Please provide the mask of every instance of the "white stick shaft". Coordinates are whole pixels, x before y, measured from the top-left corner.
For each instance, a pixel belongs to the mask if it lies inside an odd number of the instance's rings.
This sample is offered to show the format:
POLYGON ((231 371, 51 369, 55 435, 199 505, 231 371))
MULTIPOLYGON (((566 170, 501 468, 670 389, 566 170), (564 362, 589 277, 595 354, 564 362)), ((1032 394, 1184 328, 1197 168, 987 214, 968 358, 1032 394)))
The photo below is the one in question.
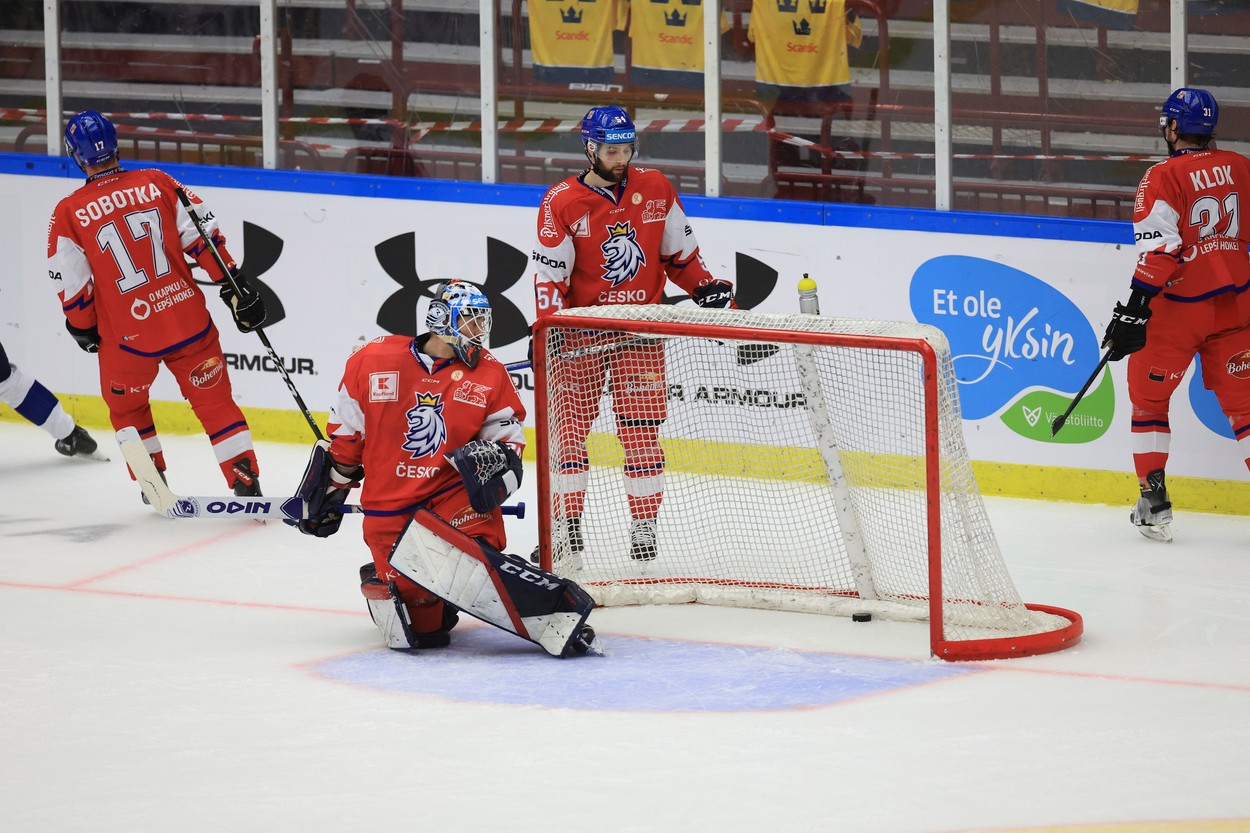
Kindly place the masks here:
MULTIPOLYGON (((160 476, 136 429, 129 427, 117 431, 117 439, 123 455, 148 501, 158 513, 174 518, 275 518, 287 520, 300 520, 309 518, 306 502, 298 496, 260 497, 245 497, 232 495, 214 496, 182 496, 175 494, 160 476)), ((521 519, 525 518, 525 502, 500 507, 501 513, 521 519)), ((364 514, 364 508, 355 504, 343 504, 337 508, 344 514, 364 514)))
MULTIPOLYGON (((306 517, 306 507, 303 500, 297 497, 243 497, 237 496, 185 497, 175 494, 160 476, 136 429, 128 426, 117 432, 117 439, 123 455, 148 501, 158 513, 175 518, 276 518, 297 520, 306 517)), ((346 505, 341 507, 344 513, 361 510, 358 506, 346 505)))

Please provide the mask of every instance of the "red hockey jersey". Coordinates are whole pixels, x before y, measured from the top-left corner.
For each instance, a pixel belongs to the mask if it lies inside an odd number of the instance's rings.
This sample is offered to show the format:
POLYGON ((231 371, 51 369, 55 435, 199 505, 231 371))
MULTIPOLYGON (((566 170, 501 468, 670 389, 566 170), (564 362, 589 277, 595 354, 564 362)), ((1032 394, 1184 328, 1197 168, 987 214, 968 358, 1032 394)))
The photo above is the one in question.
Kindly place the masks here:
POLYGON ((1250 239, 1250 221, 1240 218, 1238 194, 1250 187, 1250 160, 1236 152, 1217 150, 1189 150, 1150 167, 1140 182, 1134 209, 1134 228, 1139 256, 1132 284, 1152 294, 1161 291, 1169 298, 1192 301, 1230 291, 1244 291, 1250 284, 1250 263, 1247 246, 1250 239))
POLYGON ((360 503, 368 510, 384 513, 412 508, 460 483, 459 475, 445 456, 474 439, 506 442, 520 454, 525 444, 522 424, 526 413, 506 368, 485 350, 474 369, 455 358, 437 359, 419 351, 424 337, 382 336, 367 343, 349 357, 329 418, 330 455, 345 465, 363 464, 365 475, 360 503))
POLYGON ((570 177, 553 186, 544 197, 537 221, 537 240, 532 256, 537 314, 539 318, 565 308, 620 304, 660 303, 667 278, 688 292, 714 279, 705 266, 680 201, 670 181, 658 170, 631 167, 625 180, 610 191, 586 185, 583 175, 570 177))
MULTIPOLYGON (((195 283, 183 253, 193 256, 212 281, 224 278, 174 190, 182 185, 170 176, 156 169, 129 171, 119 170, 96 176, 58 203, 50 221, 47 250, 49 277, 56 283, 66 317, 76 328, 98 327, 103 342, 117 344, 125 351, 145 356, 161 356, 205 336, 212 324, 202 292, 195 283)), ((213 214, 189 189, 184 189, 204 222, 228 268, 235 268, 213 214)))

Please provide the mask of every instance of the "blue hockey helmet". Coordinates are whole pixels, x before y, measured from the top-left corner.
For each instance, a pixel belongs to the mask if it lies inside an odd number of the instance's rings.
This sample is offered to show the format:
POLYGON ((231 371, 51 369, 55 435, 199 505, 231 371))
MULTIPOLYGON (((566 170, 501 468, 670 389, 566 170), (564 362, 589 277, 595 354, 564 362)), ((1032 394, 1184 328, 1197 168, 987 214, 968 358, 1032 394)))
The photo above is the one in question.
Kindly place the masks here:
POLYGON ((458 358, 470 367, 475 367, 480 359, 482 349, 487 345, 492 325, 492 312, 488 298, 475 285, 453 278, 437 285, 426 316, 426 325, 431 332, 452 346, 458 358))
POLYGON ((634 124, 625 110, 618 106, 592 107, 582 119, 580 131, 583 145, 592 142, 599 144, 631 144, 636 142, 636 132, 634 124))
POLYGON ((1160 128, 1165 129, 1173 119, 1177 122, 1177 134, 1188 135, 1213 136, 1218 120, 1218 105, 1213 95, 1208 90, 1197 88, 1180 88, 1173 92, 1162 106, 1159 121, 1160 128))
POLYGON ((76 114, 69 119, 64 133, 66 153, 82 167, 101 164, 116 158, 118 151, 117 135, 114 125, 102 114, 93 110, 87 110, 76 114))

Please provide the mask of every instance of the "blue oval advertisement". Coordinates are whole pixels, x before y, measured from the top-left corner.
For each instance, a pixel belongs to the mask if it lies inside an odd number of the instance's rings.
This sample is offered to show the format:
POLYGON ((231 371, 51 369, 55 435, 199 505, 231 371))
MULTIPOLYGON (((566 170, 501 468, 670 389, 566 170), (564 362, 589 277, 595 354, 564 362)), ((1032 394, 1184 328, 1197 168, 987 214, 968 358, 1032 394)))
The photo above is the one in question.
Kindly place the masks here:
POLYGON ((1114 389, 1106 370, 1071 415, 1057 437, 1051 437, 1050 424, 1064 411, 1100 359, 1099 341, 1084 314, 1063 294, 1035 276, 1006 265, 976 257, 951 255, 930 259, 917 269, 910 287, 910 303, 915 320, 941 328, 950 342, 964 419, 981 419, 997 414, 1012 431, 1031 439, 1047 442, 1078 443, 1094 441, 1108 430, 1114 410, 1114 389))

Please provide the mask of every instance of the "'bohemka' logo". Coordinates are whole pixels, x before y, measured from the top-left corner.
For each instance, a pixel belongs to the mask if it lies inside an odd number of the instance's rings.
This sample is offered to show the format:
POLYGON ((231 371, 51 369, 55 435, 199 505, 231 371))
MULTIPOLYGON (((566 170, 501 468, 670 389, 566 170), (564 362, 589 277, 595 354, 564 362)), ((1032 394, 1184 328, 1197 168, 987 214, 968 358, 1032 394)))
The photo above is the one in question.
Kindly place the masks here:
POLYGON ((222 380, 225 366, 223 361, 215 356, 204 361, 189 373, 189 379, 194 387, 202 389, 211 388, 222 380))
POLYGON ((1246 350, 1231 357, 1226 364, 1226 368, 1229 375, 1239 379, 1243 379, 1250 378, 1250 350, 1246 350))

